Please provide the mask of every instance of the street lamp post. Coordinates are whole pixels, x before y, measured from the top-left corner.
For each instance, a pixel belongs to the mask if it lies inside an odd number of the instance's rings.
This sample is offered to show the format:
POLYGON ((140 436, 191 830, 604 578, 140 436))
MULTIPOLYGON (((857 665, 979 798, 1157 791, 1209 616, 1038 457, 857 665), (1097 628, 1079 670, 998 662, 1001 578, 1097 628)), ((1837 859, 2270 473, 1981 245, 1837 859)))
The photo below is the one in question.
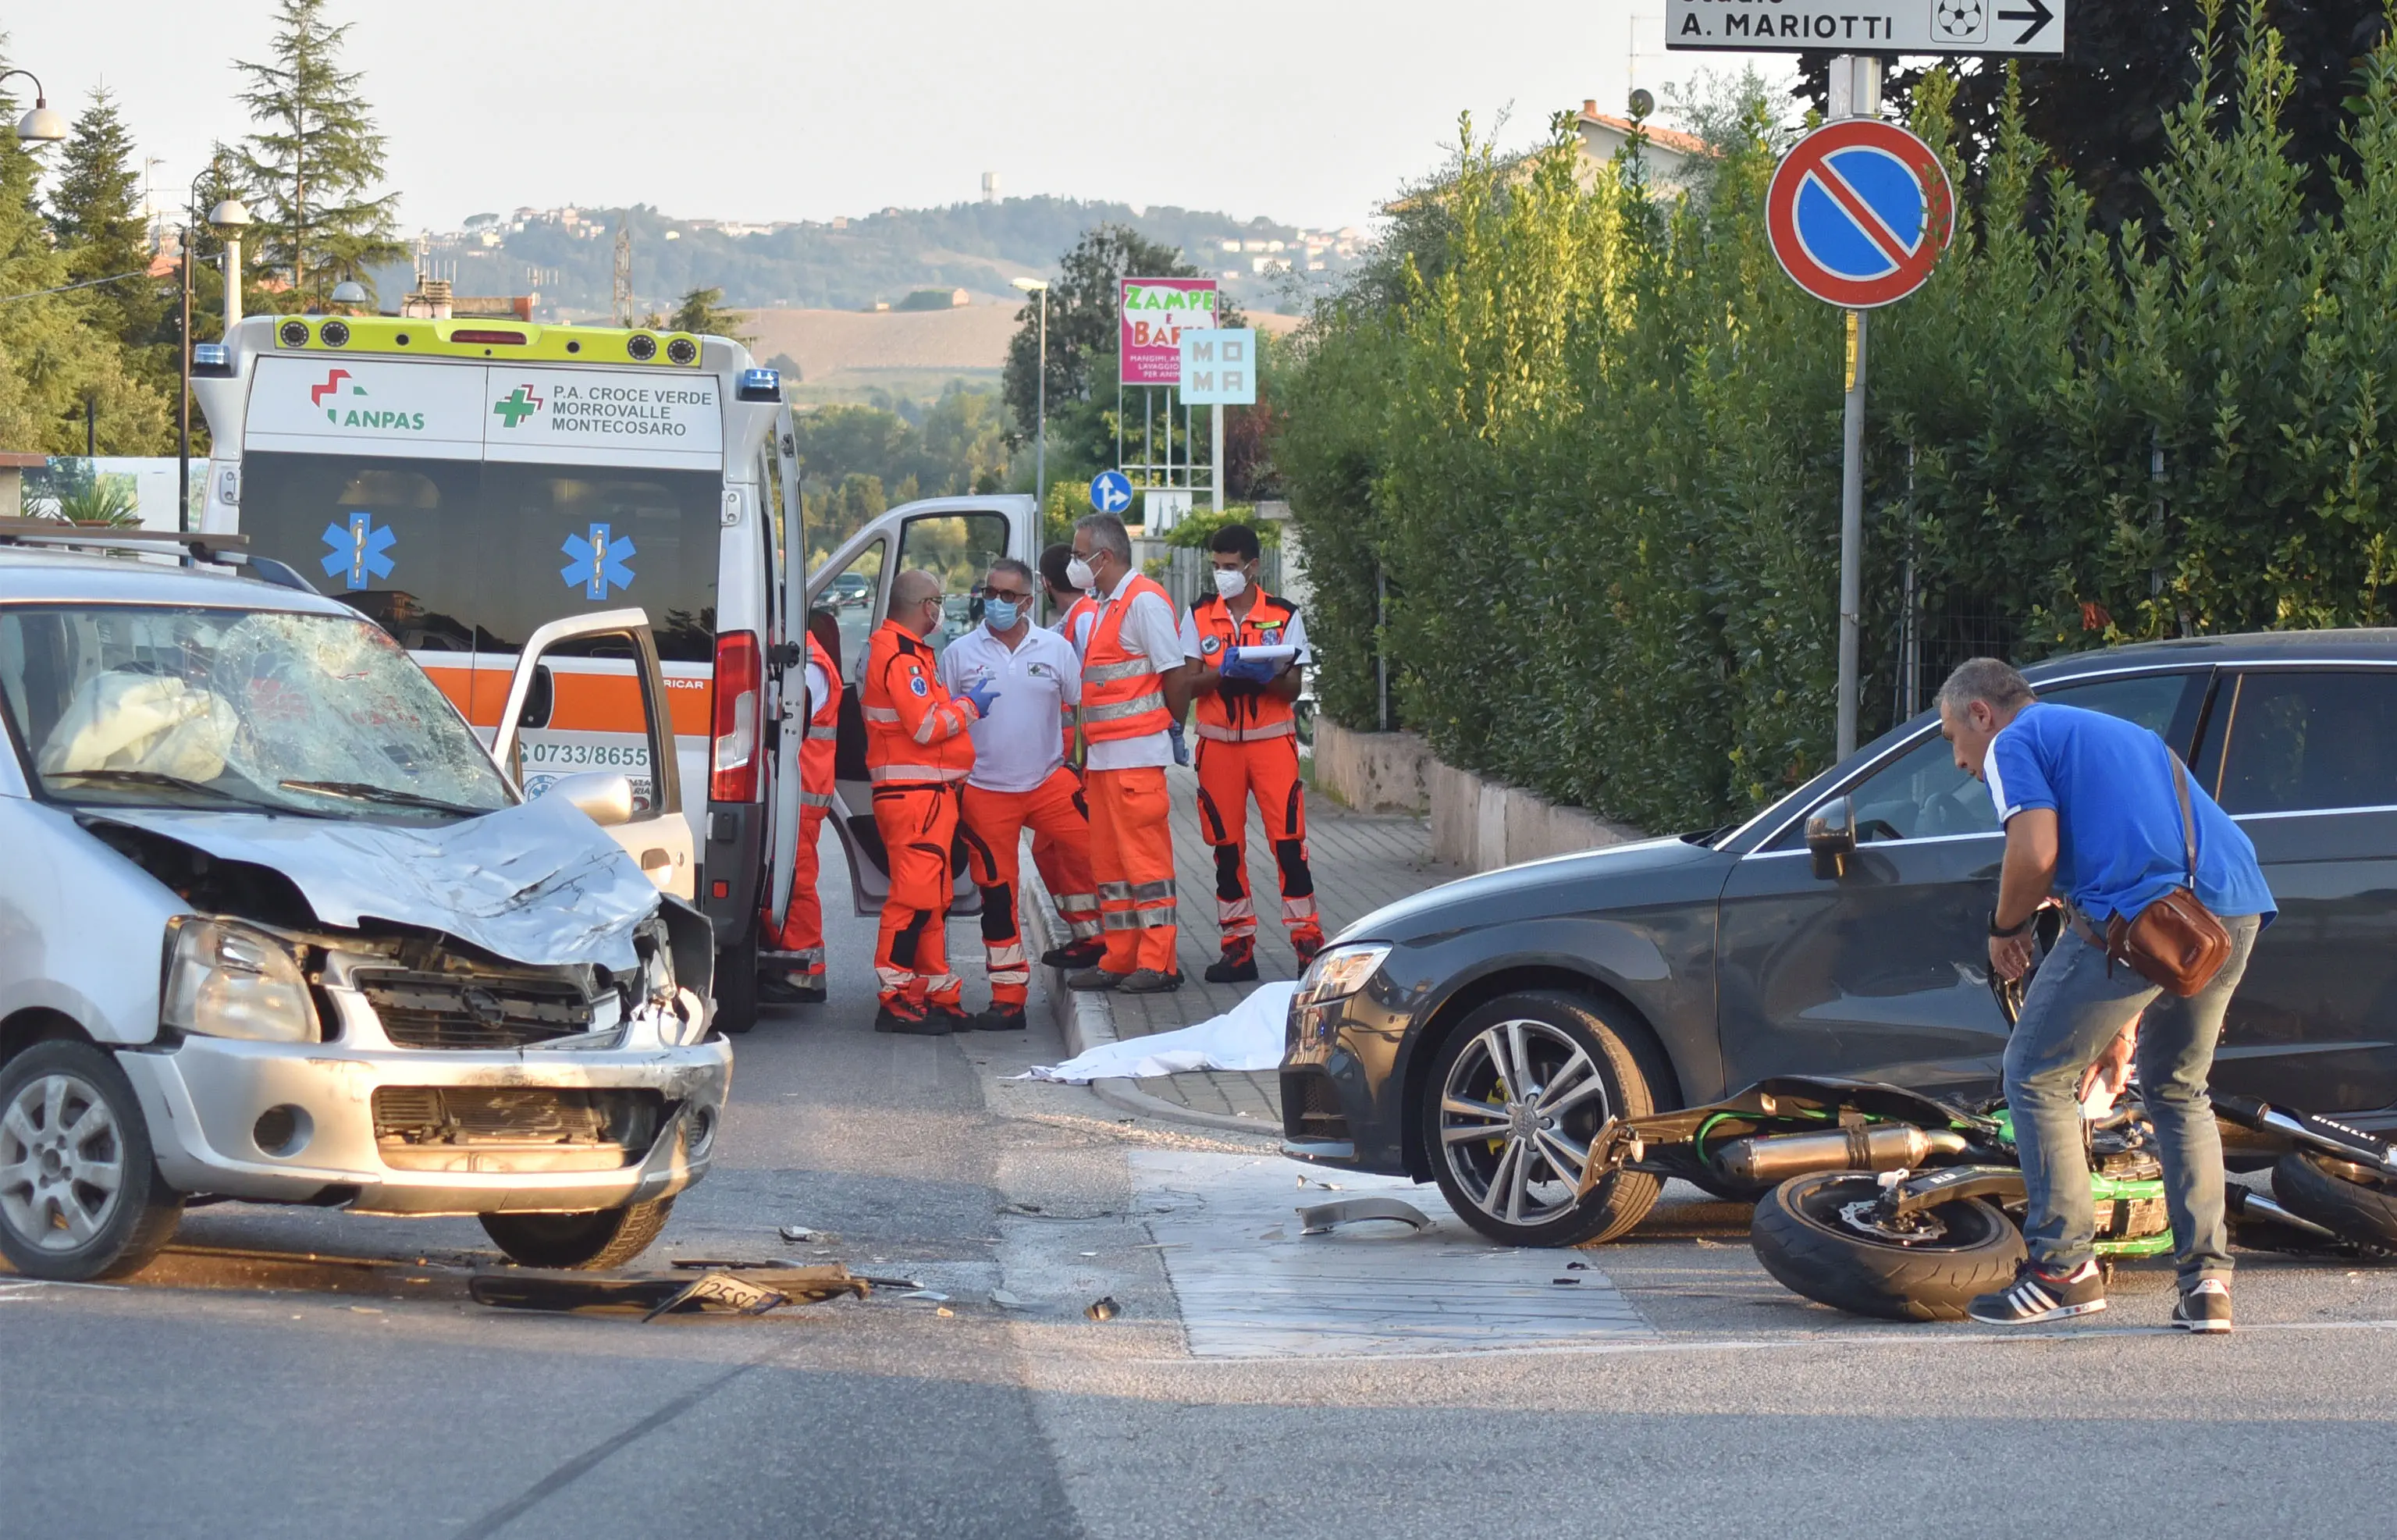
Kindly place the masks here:
POLYGON ((60 142, 69 137, 69 125, 63 114, 47 107, 43 87, 32 72, 20 69, 0 70, 0 83, 19 74, 33 82, 36 91, 36 100, 33 108, 23 115, 17 124, 17 133, 20 141, 35 143, 60 142))
MULTIPOLYGON (((192 249, 194 228, 189 215, 197 209, 200 182, 215 174, 217 167, 213 165, 194 177, 187 199, 187 216, 181 235, 179 425, 179 530, 188 529, 190 477, 190 424, 193 305, 194 279, 192 249)), ((246 207, 235 197, 221 200, 208 215, 209 224, 224 237, 221 258, 224 270, 224 337, 229 342, 233 327, 240 318, 240 250, 238 232, 250 221, 246 207)))
POLYGON ((1036 502, 1045 519, 1045 379, 1046 296, 1050 287, 1048 281, 1025 277, 1011 279, 1012 286, 1023 291, 1036 295, 1038 302, 1038 359, 1036 386, 1037 421, 1036 433, 1036 502))

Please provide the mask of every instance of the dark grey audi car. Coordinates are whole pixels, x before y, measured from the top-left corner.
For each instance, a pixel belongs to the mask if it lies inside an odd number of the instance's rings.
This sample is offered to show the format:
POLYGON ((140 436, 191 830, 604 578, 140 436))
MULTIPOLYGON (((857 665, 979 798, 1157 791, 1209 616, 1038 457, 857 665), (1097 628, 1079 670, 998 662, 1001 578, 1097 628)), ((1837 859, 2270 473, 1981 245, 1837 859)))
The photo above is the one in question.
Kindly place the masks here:
MULTIPOLYGON (((1772 1075, 1852 1076, 1972 1097, 1994 1091, 2006 1025, 1986 980, 1986 919, 1995 896, 2002 840, 1986 788, 1957 769, 1933 714, 1908 722, 1734 829, 1607 848, 1471 877, 1376 912, 1346 929, 1307 971, 1292 1006, 1281 1077, 1287 1153, 1309 1160, 1438 1182, 1450 1203, 1482 1233, 1518 1244, 1567 1245, 1618 1231, 1654 1191, 1574 1193, 1587 1142, 1606 1118, 1702 1103, 1772 1075)), ((2112 713, 2162 733, 2254 841, 2280 906, 2230 1010, 2215 1086, 2343 1117, 2368 1128, 2397 1128, 2397 630, 2345 630, 2186 639, 2078 655, 2027 671, 2042 699, 2112 713)))

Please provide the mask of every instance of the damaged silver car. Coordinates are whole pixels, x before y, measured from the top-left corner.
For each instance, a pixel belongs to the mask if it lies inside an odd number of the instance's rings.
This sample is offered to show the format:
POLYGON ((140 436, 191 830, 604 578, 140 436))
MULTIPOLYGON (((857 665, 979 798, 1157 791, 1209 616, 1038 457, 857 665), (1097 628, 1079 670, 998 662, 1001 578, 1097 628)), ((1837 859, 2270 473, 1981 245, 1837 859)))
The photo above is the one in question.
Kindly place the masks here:
MULTIPOLYGON (((386 633, 264 562, 276 586, 198 544, 182 565, 46 545, 19 527, 0 535, 0 1253, 21 1274, 79 1280, 134 1271, 168 1241, 187 1200, 231 1198, 403 1215, 473 1214, 511 1258, 543 1266, 611 1266, 640 1252, 708 1164, 730 1080, 730 1050, 708 1021, 714 943, 705 918, 673 894, 690 880, 671 752, 644 806, 623 775, 568 776, 528 802, 511 773, 513 731, 490 747, 386 633)), ((637 660, 653 733, 671 732, 653 641, 639 611, 614 610, 555 623, 526 647, 510 691, 510 722, 540 689, 543 648, 601 636, 637 660)))

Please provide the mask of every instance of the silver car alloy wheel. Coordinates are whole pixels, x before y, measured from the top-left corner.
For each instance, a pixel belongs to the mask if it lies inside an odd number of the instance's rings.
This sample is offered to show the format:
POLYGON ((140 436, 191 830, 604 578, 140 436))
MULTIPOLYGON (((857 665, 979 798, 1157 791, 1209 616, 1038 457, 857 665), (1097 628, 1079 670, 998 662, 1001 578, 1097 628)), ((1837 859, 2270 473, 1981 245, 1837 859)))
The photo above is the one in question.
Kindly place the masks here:
POLYGON ((114 1215, 125 1180, 125 1143, 116 1117, 99 1089, 77 1074, 53 1070, 26 1081, 0 1112, 0 1218, 27 1243, 43 1252, 70 1252, 86 1245, 101 1233, 114 1215))
POLYGON ((1494 1024, 1475 1036, 1454 1060, 1443 1083, 1440 1116, 1441 1153, 1459 1186, 1487 1213, 1513 1226, 1534 1226, 1560 1216, 1573 1206, 1590 1135, 1609 1114, 1605 1081, 1588 1052, 1558 1026, 1534 1019, 1513 1019, 1494 1024))

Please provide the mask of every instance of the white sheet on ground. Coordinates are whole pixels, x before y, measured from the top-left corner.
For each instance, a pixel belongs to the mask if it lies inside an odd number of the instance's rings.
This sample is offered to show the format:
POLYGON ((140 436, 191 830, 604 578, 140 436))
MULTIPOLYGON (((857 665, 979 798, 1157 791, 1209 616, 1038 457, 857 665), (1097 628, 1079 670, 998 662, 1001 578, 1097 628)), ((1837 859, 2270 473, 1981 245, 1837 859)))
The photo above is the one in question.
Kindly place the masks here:
POLYGON ((1036 1066, 1021 1078, 1082 1085, 1098 1078, 1151 1077, 1195 1070, 1259 1070, 1276 1068, 1282 1061, 1287 1013, 1297 984, 1286 982, 1265 984, 1253 991, 1230 1011, 1181 1030, 1097 1046, 1057 1066, 1036 1066))

